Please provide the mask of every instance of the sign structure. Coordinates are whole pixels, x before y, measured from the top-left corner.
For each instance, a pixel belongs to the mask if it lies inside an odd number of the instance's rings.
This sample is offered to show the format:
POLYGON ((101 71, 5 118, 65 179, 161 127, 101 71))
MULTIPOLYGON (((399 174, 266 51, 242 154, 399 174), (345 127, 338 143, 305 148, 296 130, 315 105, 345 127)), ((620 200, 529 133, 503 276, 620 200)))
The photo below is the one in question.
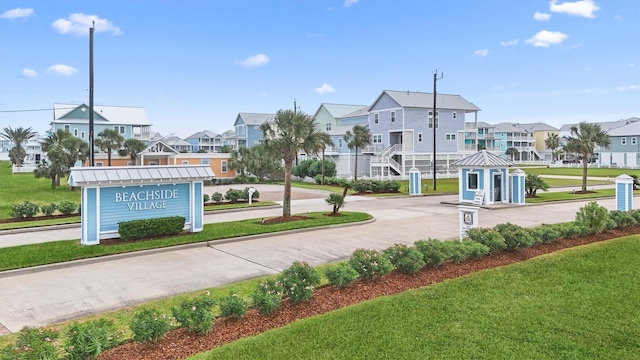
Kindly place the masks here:
POLYGON ((145 166, 72 168, 69 178, 69 185, 81 188, 81 245, 98 245, 101 239, 119 237, 118 230, 120 222, 126 221, 177 216, 185 217, 185 230, 198 233, 203 227, 203 181, 215 177, 209 165, 187 165, 185 166, 145 166))
POLYGON ((462 240, 467 237, 467 231, 473 228, 478 228, 478 221, 479 207, 462 205, 458 205, 459 213, 460 233, 459 237, 461 241, 462 240))

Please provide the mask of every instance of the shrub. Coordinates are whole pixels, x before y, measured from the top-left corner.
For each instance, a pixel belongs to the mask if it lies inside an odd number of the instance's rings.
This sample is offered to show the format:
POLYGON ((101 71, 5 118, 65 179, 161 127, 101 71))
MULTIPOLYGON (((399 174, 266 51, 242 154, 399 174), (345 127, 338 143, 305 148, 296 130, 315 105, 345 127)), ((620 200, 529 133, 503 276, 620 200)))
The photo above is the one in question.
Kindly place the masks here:
POLYGON ((561 223, 553 225, 559 233, 561 239, 573 238, 587 234, 590 230, 584 226, 579 225, 575 222, 569 222, 567 223, 561 223))
POLYGON ((163 337, 171 328, 170 322, 164 314, 158 315, 158 311, 153 308, 143 308, 135 313, 130 322, 129 327, 133 334, 133 340, 137 342, 157 342, 157 340, 163 337))
POLYGON ((466 249, 468 257, 473 258, 480 258, 488 254, 490 251, 489 247, 483 244, 473 241, 469 239, 464 239, 462 243, 466 249))
POLYGON ((438 240, 429 238, 428 240, 420 240, 415 242, 416 249, 422 254, 425 264, 432 267, 437 267, 450 258, 450 254, 448 246, 446 243, 438 240))
POLYGON ((618 210, 609 212, 610 217, 615 223, 617 227, 627 227, 632 226, 637 224, 638 222, 630 212, 622 211, 616 211, 618 210))
POLYGON ((355 250, 349 260, 350 266, 358 273, 360 278, 364 280, 371 280, 387 274, 393 270, 393 266, 385 256, 377 250, 360 248, 355 250))
POLYGON ((464 242, 458 241, 448 241, 444 243, 446 243, 449 248, 450 258, 454 263, 458 264, 464 262, 469 256, 469 252, 467 247, 464 242))
POLYGON ((333 215, 338 213, 340 208, 344 206, 345 202, 344 198, 342 194, 336 193, 332 193, 327 196, 329 197, 325 198, 325 200, 328 204, 332 206, 332 211, 333 215))
POLYGON ((39 211, 39 205, 35 204, 25 200, 22 204, 12 204, 11 215, 12 217, 20 219, 29 218, 33 218, 39 211))
POLYGON ((487 228, 475 228, 467 230, 467 235, 471 240, 485 245, 489 247, 491 253, 496 253, 501 251, 505 249, 506 245, 505 240, 499 232, 493 229, 487 228))
POLYGON ((252 294, 252 302, 254 307, 262 314, 271 314, 279 307, 282 300, 283 290, 282 284, 276 280, 271 279, 259 284, 252 294))
MULTIPOLYGON (((315 179, 318 175, 322 176, 322 160, 315 160, 309 167, 308 172, 308 176, 315 179)), ((324 167, 325 181, 327 177, 331 177, 336 175, 336 164, 335 162, 324 160, 324 167)))
POLYGON ((41 206, 40 209, 43 214, 47 216, 51 216, 56 210, 57 209, 57 205, 54 203, 49 203, 51 204, 46 204, 41 206))
POLYGON ((218 192, 214 192, 212 195, 211 199, 216 203, 218 204, 222 202, 224 198, 222 194, 218 192))
POLYGON ((113 321, 102 318, 100 319, 83 323, 73 323, 66 332, 67 338, 65 342, 65 349, 68 359, 79 360, 90 359, 94 359, 104 351, 112 347, 116 346, 121 342, 120 335, 121 333, 117 331, 113 321))
POLYGON ((513 251, 519 248, 526 248, 532 246, 534 242, 534 240, 530 233, 527 230, 520 226, 508 222, 504 224, 499 224, 495 226, 495 230, 499 232, 504 239, 506 246, 506 250, 513 251))
POLYGON ((633 209, 635 210, 630 210, 629 212, 635 220, 639 223, 640 223, 640 209, 633 209))
POLYGON ((421 270, 426 264, 420 251, 413 247, 409 247, 403 244, 394 244, 394 245, 384 250, 383 253, 389 260, 393 266, 403 273, 408 274, 414 274, 421 270))
POLYGON ((401 186, 400 182, 393 180, 387 180, 383 182, 383 185, 384 191, 389 192, 398 192, 401 186))
POLYGON ((77 205, 75 203, 68 201, 63 201, 58 204, 58 209, 61 213, 65 215, 69 215, 73 213, 77 209, 77 205))
MULTIPOLYGON (((249 199, 249 191, 250 187, 245 187, 243 193, 243 198, 247 200, 249 199)), ((252 200, 254 201, 258 199, 260 196, 260 194, 258 190, 254 188, 255 190, 252 196, 252 200)))
POLYGON ((119 222, 118 232, 122 240, 128 240, 151 237, 158 236, 177 235, 183 231, 185 222, 185 217, 179 216, 174 216, 172 217, 154 218, 119 222))
POLYGON ((371 182, 366 180, 357 180, 353 182, 352 186, 351 186, 353 190, 359 193, 364 193, 370 190, 371 190, 371 182))
POLYGON ((221 316, 225 318, 232 318, 239 319, 245 316, 248 310, 248 303, 245 299, 241 298, 235 293, 230 293, 229 296, 220 299, 220 308, 221 316))
POLYGON ((370 182, 370 190, 375 193, 379 193, 384 192, 384 189, 383 182, 378 180, 373 180, 371 181, 370 182))
POLYGON ((324 270, 324 273, 328 280, 329 284, 337 288, 343 288, 347 286, 353 282, 358 278, 358 274, 352 267, 345 263, 340 264, 335 266, 329 267, 324 270))
POLYGON ((607 229, 607 224, 609 221, 609 211, 605 208, 597 204, 597 202, 593 201, 580 208, 577 214, 575 220, 578 225, 582 225, 589 229, 591 233, 600 233, 607 229))
POLYGON ((203 194, 203 202, 206 203, 210 201, 210 196, 207 194, 203 194))
POLYGON ((293 175, 302 178, 304 178, 312 175, 309 175, 309 168, 311 165, 315 160, 303 160, 298 163, 298 165, 293 166, 291 171, 293 175))
POLYGON ((212 307, 215 305, 215 301, 208 294, 199 298, 184 300, 171 310, 173 316, 180 325, 187 328, 188 332, 194 332, 201 335, 209 333, 213 326, 213 321, 215 317, 212 311, 212 307))
POLYGON ((14 344, 6 346, 0 353, 0 358, 5 359, 25 359, 23 360, 53 359, 57 358, 56 342, 58 337, 58 332, 55 330, 25 326, 20 331, 14 344))
POLYGON ((543 243, 545 244, 557 241, 559 239, 562 237, 561 233, 558 228, 558 226, 552 225, 542 225, 528 230, 529 231, 534 240, 534 243, 543 243))
POLYGON ((228 189, 225 195, 225 199, 231 203, 235 203, 244 198, 244 191, 235 189, 228 189))
POLYGON ((320 282, 320 277, 316 269, 305 262, 296 261, 288 268, 281 273, 278 278, 283 287, 284 294, 288 295, 291 302, 293 303, 297 303, 305 301, 311 298, 316 287, 320 282))

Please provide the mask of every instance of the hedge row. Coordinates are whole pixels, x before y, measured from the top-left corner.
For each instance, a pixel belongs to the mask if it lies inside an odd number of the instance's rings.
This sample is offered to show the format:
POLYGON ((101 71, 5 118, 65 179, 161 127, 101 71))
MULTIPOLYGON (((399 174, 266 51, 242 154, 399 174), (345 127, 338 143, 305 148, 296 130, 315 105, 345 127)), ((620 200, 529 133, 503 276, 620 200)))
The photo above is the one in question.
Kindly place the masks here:
POLYGON ((119 222, 118 232, 122 240, 131 240, 158 236, 177 235, 183 231, 186 219, 181 216, 175 216, 171 217, 167 217, 146 219, 119 222))
POLYGON ((13 204, 11 210, 10 216, 19 219, 31 219, 40 213, 46 216, 53 215, 56 210, 65 215, 69 215, 75 212, 80 212, 80 205, 74 203, 69 201, 63 201, 59 203, 52 203, 40 205, 25 200, 22 204, 13 204))

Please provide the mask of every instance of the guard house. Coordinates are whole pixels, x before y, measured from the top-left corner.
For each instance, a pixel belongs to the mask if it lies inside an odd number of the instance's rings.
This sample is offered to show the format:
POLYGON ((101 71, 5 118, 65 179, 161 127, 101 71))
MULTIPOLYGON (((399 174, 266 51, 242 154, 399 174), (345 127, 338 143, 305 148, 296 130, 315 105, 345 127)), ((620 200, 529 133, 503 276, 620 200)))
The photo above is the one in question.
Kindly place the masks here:
POLYGON ((481 150, 475 154, 454 162, 453 165, 460 168, 459 175, 459 202, 480 205, 489 205, 509 202, 509 175, 508 168, 515 165, 512 161, 500 157, 484 150, 481 150))
POLYGON ((185 229, 195 233, 203 230, 203 181, 214 178, 214 174, 209 165, 169 165, 167 166, 125 166, 103 167, 75 167, 70 170, 69 185, 73 187, 81 187, 81 245, 98 245, 101 239, 105 239, 118 237, 119 222, 125 221, 176 216, 185 217, 185 229))

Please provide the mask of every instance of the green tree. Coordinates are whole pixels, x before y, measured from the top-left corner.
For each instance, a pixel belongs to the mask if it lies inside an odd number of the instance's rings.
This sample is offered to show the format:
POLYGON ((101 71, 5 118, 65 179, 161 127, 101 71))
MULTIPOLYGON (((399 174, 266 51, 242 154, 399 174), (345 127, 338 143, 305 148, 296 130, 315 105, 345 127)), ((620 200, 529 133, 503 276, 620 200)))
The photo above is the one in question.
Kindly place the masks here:
POLYGON ((511 161, 514 161, 514 156, 519 153, 517 149, 513 147, 510 147, 506 149, 505 154, 511 158, 511 161))
POLYGON ((339 209, 344 206, 345 203, 344 196, 338 193, 332 193, 328 195, 328 196, 325 200, 328 204, 332 206, 332 214, 334 215, 338 214, 339 209))
POLYGON ((545 140, 545 146, 546 148, 551 150, 552 152, 552 160, 556 160, 555 156, 557 153, 556 154, 556 149, 560 148, 561 144, 560 143, 560 138, 558 134, 556 133, 549 133, 547 138, 545 140))
POLYGON ((249 152, 245 155, 247 158, 247 171, 255 176, 261 181, 268 179, 276 181, 277 180, 284 180, 284 170, 280 158, 267 149, 266 144, 259 144, 259 145, 249 148, 249 152))
POLYGON ((10 149, 8 153, 10 161, 14 164, 22 164, 26 155, 26 151, 22 147, 18 148, 14 146, 14 147, 10 149))
POLYGON ((583 172, 582 173, 582 191, 586 193, 587 185, 588 163, 594 154, 597 147, 602 147, 609 150, 611 144, 611 140, 607 134, 607 132, 602 130, 599 124, 581 122, 577 125, 574 125, 570 127, 571 135, 567 140, 566 148, 570 151, 580 154, 582 157, 583 172))
POLYGON ((125 156, 127 155, 130 157, 131 161, 134 165, 137 164, 138 156, 146 147, 146 144, 138 139, 132 138, 124 141, 122 151, 125 156))
POLYGON ((23 158, 26 154, 26 152, 22 146, 24 142, 33 138, 37 136, 37 132, 34 132, 31 127, 27 128, 19 127, 15 129, 9 127, 5 127, 1 133, 0 131, 0 137, 10 141, 14 144, 15 151, 14 152, 14 157, 12 160, 16 165, 16 167, 21 167, 23 158))
POLYGON ((230 145, 224 145, 220 147, 218 151, 220 153, 230 153, 234 150, 232 146, 230 145))
POLYGON ((371 136, 370 132, 368 128, 360 125, 355 125, 351 131, 347 130, 344 136, 344 139, 347 144, 348 148, 351 150, 355 149, 354 181, 357 180, 357 172, 358 168, 357 164, 358 156, 358 151, 371 143, 371 136))
POLYGON ((117 130, 108 128, 100 132, 95 140, 95 145, 103 151, 107 152, 108 162, 108 166, 111 166, 111 157, 112 151, 121 148, 125 140, 124 138, 117 130))
POLYGON ((322 156, 321 161, 322 159, 322 170, 321 185, 324 185, 325 173, 325 151, 327 146, 335 146, 334 141, 333 141, 328 133, 321 133, 320 141, 322 142, 322 156))
POLYGON ((51 179, 52 183, 52 188, 59 186, 61 177, 67 175, 70 168, 74 166, 77 161, 85 161, 88 157, 89 148, 88 143, 72 135, 69 132, 59 129, 54 133, 50 134, 41 144, 43 150, 47 155, 49 162, 44 161, 34 172, 36 177, 43 177, 51 179))
POLYGON ((264 136, 264 143, 266 147, 284 161, 284 170, 283 217, 291 217, 291 174, 293 163, 297 156, 298 152, 303 151, 307 153, 315 153, 321 149, 322 145, 321 136, 321 131, 317 130, 316 122, 312 117, 302 112, 296 112, 292 110, 279 110, 274 119, 261 125, 261 129, 264 136))
POLYGON ((549 187, 543 179, 539 175, 535 174, 527 174, 525 179, 526 197, 536 197, 537 190, 547 191, 549 187))
POLYGON ((236 150, 231 150, 231 156, 228 163, 228 167, 233 170, 239 170, 242 177, 245 177, 245 173, 247 166, 247 157, 251 149, 243 147, 236 150))

